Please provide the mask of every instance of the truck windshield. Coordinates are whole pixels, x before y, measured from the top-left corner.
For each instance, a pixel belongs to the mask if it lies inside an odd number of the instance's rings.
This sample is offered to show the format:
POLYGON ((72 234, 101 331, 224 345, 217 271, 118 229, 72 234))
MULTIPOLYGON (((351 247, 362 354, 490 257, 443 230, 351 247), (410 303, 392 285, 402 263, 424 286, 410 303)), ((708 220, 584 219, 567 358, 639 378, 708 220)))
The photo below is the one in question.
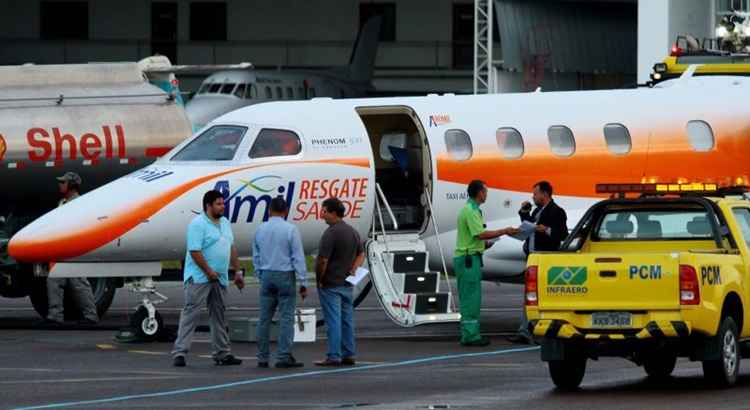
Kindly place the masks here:
POLYGON ((664 239, 669 240, 690 240, 713 239, 713 234, 708 212, 703 209, 694 208, 678 209, 640 209, 609 210, 604 215, 595 232, 594 238, 603 241, 642 240, 664 239))

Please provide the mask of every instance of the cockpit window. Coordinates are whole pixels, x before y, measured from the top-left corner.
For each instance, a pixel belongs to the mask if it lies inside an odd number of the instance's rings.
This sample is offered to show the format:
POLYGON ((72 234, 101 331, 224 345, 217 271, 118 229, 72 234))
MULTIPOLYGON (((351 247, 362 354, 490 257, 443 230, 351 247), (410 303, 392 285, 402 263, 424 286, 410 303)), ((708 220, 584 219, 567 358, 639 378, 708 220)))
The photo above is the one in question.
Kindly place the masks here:
POLYGON ((247 127, 222 125, 224 126, 214 126, 204 132, 171 158, 172 161, 223 161, 232 160, 239 145, 247 129, 247 127))
POLYGON ((210 86, 211 85, 207 83, 203 83, 197 92, 197 94, 203 94, 208 92, 210 86))
POLYGON ((277 156, 284 156, 295 155, 301 152, 301 143, 298 135, 292 131, 277 129, 262 129, 259 133, 249 153, 249 158, 261 158, 277 156))
POLYGON ((221 90, 221 93, 224 94, 231 94, 234 89, 236 84, 234 83, 226 83, 228 84, 224 84, 221 90))
POLYGON ((243 98, 246 96, 245 95, 247 84, 238 84, 238 85, 234 92, 235 96, 240 97, 238 98, 243 98))
POLYGON ((222 84, 220 83, 214 83, 210 85, 208 92, 211 93, 218 93, 221 88, 222 84))

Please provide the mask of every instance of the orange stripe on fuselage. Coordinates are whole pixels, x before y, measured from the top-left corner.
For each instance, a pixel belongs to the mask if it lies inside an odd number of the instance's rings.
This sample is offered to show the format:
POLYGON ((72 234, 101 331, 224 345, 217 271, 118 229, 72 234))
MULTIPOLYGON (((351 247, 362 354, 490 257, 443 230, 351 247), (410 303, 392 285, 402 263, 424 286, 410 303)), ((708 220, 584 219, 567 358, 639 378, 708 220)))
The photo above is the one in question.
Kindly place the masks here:
POLYGON ((246 166, 216 173, 198 178, 182 184, 133 206, 132 208, 98 222, 94 225, 85 226, 76 231, 42 238, 34 238, 23 240, 12 238, 8 246, 9 254, 18 261, 31 262, 61 261, 81 256, 111 242, 137 226, 143 221, 148 219, 182 195, 196 187, 215 178, 247 170, 280 165, 317 164, 323 163, 355 166, 369 168, 370 164, 368 159, 354 158, 352 159, 332 159, 312 161, 302 161, 246 166))
POLYGON ((729 133, 717 134, 716 147, 710 152, 697 152, 692 149, 684 133, 675 133, 673 128, 639 138, 633 134, 633 150, 625 155, 612 155, 604 144, 604 138, 576 138, 576 153, 566 158, 555 156, 546 145, 537 143, 526 147, 526 151, 522 159, 504 159, 497 146, 487 145, 476 147, 472 159, 465 161, 457 161, 445 153, 437 155, 437 176, 440 181, 467 184, 474 179, 482 179, 490 188, 519 192, 529 192, 534 184, 542 180, 550 181, 557 195, 580 197, 598 197, 595 191, 596 184, 605 183, 688 182, 713 182, 722 186, 747 185, 750 179, 750 130, 737 127, 729 133))

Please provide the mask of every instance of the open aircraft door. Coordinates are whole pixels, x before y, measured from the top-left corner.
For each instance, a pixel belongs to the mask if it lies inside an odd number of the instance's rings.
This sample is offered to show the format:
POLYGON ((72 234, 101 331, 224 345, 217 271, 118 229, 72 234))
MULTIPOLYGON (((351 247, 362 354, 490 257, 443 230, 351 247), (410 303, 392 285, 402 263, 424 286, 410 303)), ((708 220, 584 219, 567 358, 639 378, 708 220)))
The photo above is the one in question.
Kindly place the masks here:
POLYGON ((426 134, 414 110, 405 106, 357 107, 359 114, 367 130, 374 156, 375 170, 375 197, 372 228, 365 249, 372 284, 386 313, 394 323, 406 327, 429 323, 452 322, 460 320, 447 272, 444 256, 441 251, 442 272, 431 271, 428 266, 429 254, 421 236, 429 229, 434 230, 437 238, 437 227, 432 210, 432 163, 426 134))

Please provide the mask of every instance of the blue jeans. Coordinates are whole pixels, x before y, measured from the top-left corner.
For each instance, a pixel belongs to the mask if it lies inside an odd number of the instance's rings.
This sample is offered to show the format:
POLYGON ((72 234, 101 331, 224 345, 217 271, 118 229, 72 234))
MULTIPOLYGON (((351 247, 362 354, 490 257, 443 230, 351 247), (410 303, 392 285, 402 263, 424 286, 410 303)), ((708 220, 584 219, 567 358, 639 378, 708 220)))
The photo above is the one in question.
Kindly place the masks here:
POLYGON ((296 305, 296 280, 294 272, 263 271, 261 277, 260 302, 260 317, 257 329, 258 362, 269 362, 269 342, 271 321, 278 306, 279 312, 279 324, 278 343, 276 355, 277 362, 289 361, 292 357, 291 352, 294 335, 294 313, 296 305))
POLYGON ((356 353, 355 346, 353 312, 353 296, 352 287, 344 286, 346 287, 323 288, 319 288, 318 292, 327 328, 328 348, 327 356, 329 360, 336 361, 340 361, 344 358, 354 358, 356 353))

